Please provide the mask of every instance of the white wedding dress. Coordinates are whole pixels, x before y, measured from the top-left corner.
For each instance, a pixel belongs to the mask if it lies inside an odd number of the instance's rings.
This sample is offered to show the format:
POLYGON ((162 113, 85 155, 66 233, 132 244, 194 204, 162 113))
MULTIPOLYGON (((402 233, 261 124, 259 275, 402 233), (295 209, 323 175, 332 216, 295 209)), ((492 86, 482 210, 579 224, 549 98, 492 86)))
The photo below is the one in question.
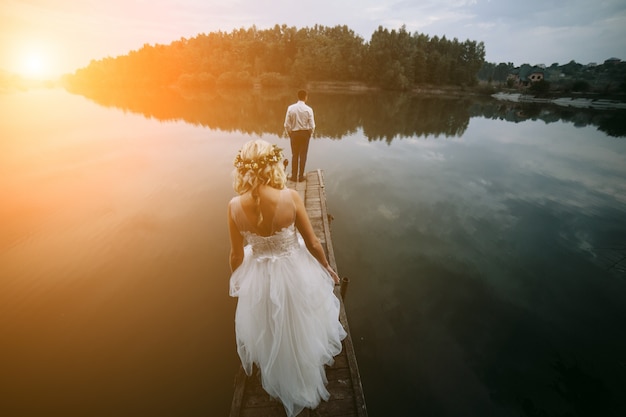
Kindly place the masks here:
POLYGON ((340 304, 333 292, 334 282, 328 273, 309 252, 295 226, 295 205, 289 190, 283 189, 276 210, 283 219, 291 217, 291 223, 269 236, 262 236, 256 233, 242 209, 239 196, 231 200, 231 215, 246 241, 243 263, 232 273, 230 280, 230 296, 239 297, 235 316, 237 349, 245 372, 250 376, 255 363, 260 370, 262 386, 268 394, 282 402, 288 417, 296 416, 305 408, 316 408, 321 399, 328 400, 329 394, 325 386, 327 382, 324 365, 332 365, 334 356, 341 352, 341 341, 347 334, 338 320, 340 304))

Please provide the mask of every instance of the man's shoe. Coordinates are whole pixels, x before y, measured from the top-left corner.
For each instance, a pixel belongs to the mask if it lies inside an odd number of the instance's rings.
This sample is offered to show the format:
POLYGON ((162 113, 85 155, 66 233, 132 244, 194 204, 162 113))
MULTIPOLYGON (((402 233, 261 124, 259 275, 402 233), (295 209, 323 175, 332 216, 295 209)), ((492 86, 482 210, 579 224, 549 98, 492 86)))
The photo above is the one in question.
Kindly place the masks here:
POLYGON ((298 181, 301 182, 302 182, 306 181, 306 177, 304 176, 300 176, 298 181))

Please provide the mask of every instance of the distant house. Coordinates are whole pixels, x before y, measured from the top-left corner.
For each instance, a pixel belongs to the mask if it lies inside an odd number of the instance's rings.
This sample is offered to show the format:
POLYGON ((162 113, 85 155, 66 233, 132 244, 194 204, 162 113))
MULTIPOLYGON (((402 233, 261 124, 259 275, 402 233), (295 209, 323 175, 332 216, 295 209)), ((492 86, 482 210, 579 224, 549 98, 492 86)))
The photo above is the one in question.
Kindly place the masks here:
POLYGON ((543 69, 540 69, 536 68, 538 69, 533 69, 533 70, 527 77, 531 84, 532 83, 538 82, 544 79, 544 73, 543 69))
POLYGON ((520 88, 527 87, 534 83, 538 82, 544 79, 544 69, 537 66, 533 67, 526 65, 521 67, 516 68, 511 71, 508 77, 508 80, 512 80, 514 85, 520 88))

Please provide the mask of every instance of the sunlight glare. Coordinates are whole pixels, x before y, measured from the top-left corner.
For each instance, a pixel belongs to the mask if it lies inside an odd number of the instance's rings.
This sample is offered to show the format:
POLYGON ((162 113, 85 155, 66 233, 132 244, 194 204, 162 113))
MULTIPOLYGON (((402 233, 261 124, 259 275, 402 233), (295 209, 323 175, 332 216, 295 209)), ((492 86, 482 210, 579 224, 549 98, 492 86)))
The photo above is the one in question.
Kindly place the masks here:
POLYGON ((15 71, 24 77, 36 79, 42 79, 53 76, 54 66, 51 60, 54 54, 52 51, 52 46, 47 43, 39 41, 27 41, 20 43, 16 43, 14 51, 15 65, 15 71))
POLYGON ((40 56, 34 53, 30 53, 25 57, 24 62, 24 71, 25 75, 32 76, 41 76, 44 71, 44 66, 42 60, 40 56))

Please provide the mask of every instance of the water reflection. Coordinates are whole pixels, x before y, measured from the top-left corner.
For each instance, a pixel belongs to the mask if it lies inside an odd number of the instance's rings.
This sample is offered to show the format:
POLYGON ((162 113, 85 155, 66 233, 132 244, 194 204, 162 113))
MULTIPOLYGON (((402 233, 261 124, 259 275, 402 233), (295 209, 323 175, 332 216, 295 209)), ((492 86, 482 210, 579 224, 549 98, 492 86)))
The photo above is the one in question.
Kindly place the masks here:
MULTIPOLYGON (((599 114, 491 101, 384 94, 314 94, 322 139, 311 141, 308 166, 324 169, 339 272, 352 280, 346 304, 370 415, 505 416, 624 415, 623 388, 626 348, 623 268, 608 268, 622 257, 626 230, 626 142, 599 132, 599 114), (602 248, 621 249, 606 259, 602 248)), ((0 383, 8 400, 0 402, 0 415, 128 416, 227 415, 237 363, 233 327, 234 301, 227 296, 227 232, 224 220, 226 203, 233 195, 230 176, 232 158, 243 142, 258 134, 279 141, 286 104, 293 102, 291 92, 255 92, 251 95, 219 94, 183 98, 170 92, 129 95, 122 104, 118 93, 106 95, 107 109, 80 96, 58 91, 0 96, 0 109, 4 115, 0 157, 0 188, 9 194, 0 208, 0 328, 2 349, 0 383)))
POLYGON ((234 302, 228 295, 227 235, 224 208, 232 193, 230 174, 232 157, 244 139, 224 133, 215 133, 183 123, 163 123, 108 109, 62 91, 52 90, 0 95, 0 110, 3 115, 0 139, 0 189, 3 193, 0 215, 0 416, 158 416, 227 415, 229 402, 217 400, 232 397, 232 379, 237 365, 233 326, 234 302))
MULTIPOLYGON (((552 123, 560 120, 574 123, 578 127, 592 125, 611 136, 626 136, 626 110, 612 110, 576 109, 543 104, 502 102, 491 98, 431 96, 392 92, 329 93, 313 91, 308 102, 315 110, 318 123, 317 136, 339 139, 360 129, 370 141, 381 140, 389 143, 395 138, 420 137, 461 137, 466 130, 471 117, 482 117, 517 122, 536 120, 552 123)), ((193 94, 182 94, 171 89, 151 90, 110 90, 74 90, 102 105, 114 107, 162 120, 182 120, 197 125, 227 131, 238 131, 251 134, 270 134, 279 135, 283 133, 282 122, 286 108, 294 100, 293 91, 276 90, 232 91, 215 91, 193 94)))
POLYGON ((338 265, 350 265, 346 272, 352 279, 348 303, 350 316, 360 318, 351 324, 352 333, 360 335, 356 343, 370 409, 391 415, 409 415, 411 409, 425 415, 532 416, 593 415, 616 415, 626 407, 618 397, 626 339, 620 329, 626 313, 623 307, 624 279, 608 273, 602 261, 602 247, 624 243, 626 200, 624 144, 589 128, 577 129, 567 124, 521 123, 482 119, 472 120, 461 140, 406 139, 392 144, 370 143, 366 153, 356 145, 336 156, 328 175, 333 181, 327 192, 335 220, 333 227, 338 265))

